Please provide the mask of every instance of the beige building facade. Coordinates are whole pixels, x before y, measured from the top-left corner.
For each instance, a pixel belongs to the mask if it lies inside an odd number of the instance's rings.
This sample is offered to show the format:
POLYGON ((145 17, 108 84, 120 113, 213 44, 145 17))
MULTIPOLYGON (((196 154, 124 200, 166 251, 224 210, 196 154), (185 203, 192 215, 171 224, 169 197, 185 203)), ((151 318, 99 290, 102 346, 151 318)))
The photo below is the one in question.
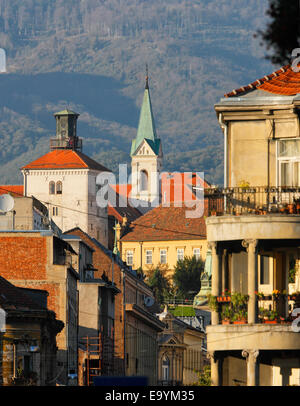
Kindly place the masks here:
POLYGON ((290 280, 291 260, 296 264, 299 258, 300 230, 298 225, 300 220, 298 207, 300 181, 298 168, 299 162, 299 100, 292 83, 299 81, 299 77, 286 67, 247 86, 226 95, 215 107, 219 121, 224 133, 224 189, 219 193, 225 200, 218 216, 211 216, 206 219, 208 244, 212 251, 212 295, 220 300, 226 290, 232 294, 247 295, 247 305, 241 313, 247 320, 238 319, 238 312, 231 316, 231 324, 223 325, 225 310, 230 305, 219 302, 212 307, 212 323, 207 328, 207 348, 211 359, 212 385, 284 386, 289 385, 299 385, 300 368, 299 359, 300 353, 299 334, 294 327, 293 309, 298 307, 297 297, 290 295, 290 280))

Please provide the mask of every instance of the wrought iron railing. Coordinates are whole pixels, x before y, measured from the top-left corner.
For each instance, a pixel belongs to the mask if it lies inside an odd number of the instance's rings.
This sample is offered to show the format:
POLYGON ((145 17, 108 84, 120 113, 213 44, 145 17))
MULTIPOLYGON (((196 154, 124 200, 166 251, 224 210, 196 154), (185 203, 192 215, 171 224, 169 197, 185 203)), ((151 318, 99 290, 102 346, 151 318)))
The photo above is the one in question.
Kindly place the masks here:
POLYGON ((284 214, 300 214, 300 187, 263 187, 265 186, 253 187, 211 188, 205 189, 205 198, 207 201, 207 216, 230 214, 230 215, 253 214, 257 215, 273 213, 284 214))

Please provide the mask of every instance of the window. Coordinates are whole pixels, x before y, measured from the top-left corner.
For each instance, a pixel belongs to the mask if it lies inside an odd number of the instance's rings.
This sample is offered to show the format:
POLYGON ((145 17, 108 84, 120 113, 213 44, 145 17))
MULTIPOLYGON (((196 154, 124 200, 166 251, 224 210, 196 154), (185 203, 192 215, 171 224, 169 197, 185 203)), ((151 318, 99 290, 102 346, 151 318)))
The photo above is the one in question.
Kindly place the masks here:
POLYGON ((55 182, 51 181, 49 184, 49 194, 55 194, 55 182))
POLYGON ((147 171, 143 170, 140 173, 140 190, 143 191, 147 191, 148 189, 148 175, 147 171))
POLYGON ((62 194, 62 182, 60 181, 59 180, 56 184, 56 194, 62 194))
POLYGON ((260 284, 268 284, 270 283, 269 276, 269 257, 267 256, 262 256, 264 255, 260 256, 260 284))
POLYGON ((166 264, 167 262, 167 250, 165 249, 161 249, 160 252, 160 263, 162 264, 166 264))
POLYGON ((132 266, 133 264, 133 252, 132 250, 128 250, 127 252, 126 250, 126 261, 127 265, 132 266))
POLYGON ((162 379, 165 381, 169 381, 170 377, 170 362, 169 358, 165 355, 162 360, 162 379))
POLYGON ((146 250, 146 264, 152 264, 152 250, 146 250))
POLYGON ((184 249, 180 248, 181 249, 177 249, 177 260, 183 260, 184 258, 184 249))
POLYGON ((278 148, 277 152, 278 158, 278 166, 279 186, 289 186, 291 187, 296 186, 300 186, 300 140, 279 140, 278 143, 278 148))
POLYGON ((200 248, 194 248, 193 250, 193 254, 196 258, 198 261, 200 258, 200 248))
POLYGON ((58 207, 53 207, 52 212, 53 216, 57 216, 58 214, 58 207))

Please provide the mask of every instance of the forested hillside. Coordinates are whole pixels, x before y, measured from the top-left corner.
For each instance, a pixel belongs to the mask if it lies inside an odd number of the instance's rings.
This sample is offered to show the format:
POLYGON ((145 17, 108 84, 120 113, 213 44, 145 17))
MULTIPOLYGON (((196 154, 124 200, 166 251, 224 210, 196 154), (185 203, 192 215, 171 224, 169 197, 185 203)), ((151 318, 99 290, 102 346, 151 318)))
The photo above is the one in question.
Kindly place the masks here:
POLYGON ((79 134, 84 140, 84 152, 116 172, 118 163, 130 162, 130 144, 136 133, 140 105, 142 101, 146 62, 149 67, 151 96, 158 134, 162 138, 165 170, 204 171, 207 179, 214 183, 223 183, 223 137, 217 121, 213 106, 224 93, 272 72, 275 68, 263 59, 264 51, 252 34, 265 25, 267 0, 142 0, 0 0, 0 47, 5 49, 7 57, 7 73, 0 75, 0 184, 22 182, 18 168, 49 150, 49 137, 55 133, 54 112, 67 107, 79 112, 79 134))

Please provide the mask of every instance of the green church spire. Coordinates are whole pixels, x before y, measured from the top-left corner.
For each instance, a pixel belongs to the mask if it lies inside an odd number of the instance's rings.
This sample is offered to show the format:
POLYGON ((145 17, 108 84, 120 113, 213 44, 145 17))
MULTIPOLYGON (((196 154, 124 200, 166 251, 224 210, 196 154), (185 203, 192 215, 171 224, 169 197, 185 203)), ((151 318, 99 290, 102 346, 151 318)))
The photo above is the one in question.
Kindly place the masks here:
POLYGON ((152 149, 157 156, 159 152, 160 140, 157 136, 156 132, 154 119, 152 109, 149 86, 148 77, 148 71, 146 77, 146 82, 141 110, 136 138, 132 141, 131 152, 131 156, 135 155, 136 151, 144 140, 146 140, 152 149))

